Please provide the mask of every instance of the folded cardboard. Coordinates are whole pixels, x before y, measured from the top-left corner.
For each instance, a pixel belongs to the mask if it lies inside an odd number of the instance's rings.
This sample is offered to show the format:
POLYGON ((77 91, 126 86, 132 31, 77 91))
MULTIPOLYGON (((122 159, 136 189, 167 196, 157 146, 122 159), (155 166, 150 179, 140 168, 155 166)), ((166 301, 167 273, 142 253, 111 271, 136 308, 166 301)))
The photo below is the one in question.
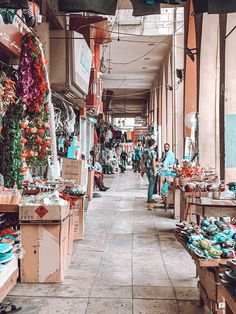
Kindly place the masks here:
POLYGON ((87 194, 90 200, 93 198, 94 186, 94 170, 89 170, 88 173, 88 179, 87 190, 87 194))
POLYGON ((21 262, 21 282, 44 283, 51 283, 60 282, 64 280, 65 273, 68 266, 68 257, 69 217, 62 224, 54 225, 43 225, 39 224, 37 225, 25 224, 21 225, 22 242, 24 245, 25 255, 21 262))
POLYGON ((74 219, 74 240, 80 240, 84 238, 84 211, 85 201, 85 197, 83 196, 78 199, 76 203, 78 205, 73 205, 72 207, 74 219))
POLYGON ((48 205, 50 206, 45 205, 35 204, 36 205, 31 204, 27 205, 20 205, 19 210, 19 219, 21 224, 24 223, 59 223, 66 219, 68 217, 70 208, 69 203, 66 205, 61 206, 59 205, 48 205))
POLYGON ((62 178, 65 180, 72 180, 76 181, 79 185, 82 185, 83 184, 84 176, 86 175, 87 163, 85 160, 76 160, 63 158, 62 161, 62 178))

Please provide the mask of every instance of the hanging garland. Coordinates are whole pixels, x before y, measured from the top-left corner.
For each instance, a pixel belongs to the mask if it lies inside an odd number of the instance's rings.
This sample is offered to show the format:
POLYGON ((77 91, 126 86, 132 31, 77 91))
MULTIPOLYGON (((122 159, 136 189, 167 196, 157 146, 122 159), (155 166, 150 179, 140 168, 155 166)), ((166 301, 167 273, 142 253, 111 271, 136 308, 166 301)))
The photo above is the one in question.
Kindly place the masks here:
POLYGON ((23 180, 22 170, 23 170, 22 152, 21 137, 22 139, 21 128, 21 124, 20 122, 22 118, 24 108, 23 104, 19 100, 19 102, 11 104, 6 112, 5 116, 3 120, 3 139, 2 144, 3 150, 1 168, 1 173, 3 174, 5 186, 9 188, 13 188, 15 184, 20 188, 23 180))
POLYGON ((51 143, 49 129, 50 129, 49 120, 49 107, 48 103, 49 99, 49 92, 50 92, 46 66, 43 57, 43 51, 40 43, 37 37, 34 34, 28 33, 23 36, 23 38, 19 71, 20 76, 17 88, 18 92, 26 107, 24 117, 24 121, 21 126, 23 135, 22 142, 23 146, 22 158, 25 159, 28 166, 36 167, 45 165, 47 162, 47 158, 50 152, 51 143))
POLYGON ((11 79, 6 76, 4 72, 3 72, 0 77, 0 135, 2 131, 2 125, 3 119, 10 104, 14 104, 16 103, 15 96, 15 84, 11 79))

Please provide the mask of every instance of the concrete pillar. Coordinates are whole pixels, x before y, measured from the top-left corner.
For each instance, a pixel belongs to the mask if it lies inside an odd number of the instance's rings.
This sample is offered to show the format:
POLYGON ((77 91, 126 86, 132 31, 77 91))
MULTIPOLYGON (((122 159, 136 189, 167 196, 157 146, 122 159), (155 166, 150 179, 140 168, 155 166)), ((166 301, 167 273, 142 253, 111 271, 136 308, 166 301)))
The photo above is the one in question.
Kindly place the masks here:
POLYGON ((165 65, 163 65, 164 69, 163 70, 163 78, 162 85, 163 83, 162 90, 162 114, 161 118, 162 122, 162 140, 161 147, 167 140, 167 109, 166 111, 167 97, 166 80, 166 76, 165 65))
POLYGON ((172 150, 173 136, 173 98, 174 88, 172 78, 172 68, 171 55, 172 54, 168 55, 168 60, 166 65, 167 67, 167 79, 168 77, 167 83, 170 88, 167 88, 167 105, 166 103, 167 111, 167 120, 166 118, 167 123, 167 127, 166 134, 167 132, 166 138, 167 136, 167 141, 170 145, 170 146, 172 150))
MULTIPOLYGON (((236 88, 235 90, 236 82, 236 66, 235 62, 236 40, 236 29, 226 39, 225 78, 225 177, 226 181, 235 181, 236 175, 236 88)), ((235 27, 236 13, 227 15, 227 34, 235 27)))
POLYGON ((179 29, 178 33, 174 36, 173 41, 173 64, 172 69, 173 81, 173 85, 176 86, 173 95, 173 150, 177 158, 180 160, 183 158, 184 142, 183 124, 184 102, 184 81, 180 82, 176 75, 176 69, 184 69, 184 49, 178 47, 184 47, 184 27, 181 29, 179 29))
POLYGON ((216 168, 218 174, 220 173, 219 168, 220 164, 219 153, 219 128, 218 124, 219 118, 219 15, 212 15, 204 14, 203 19, 200 64, 200 79, 199 102, 199 145, 200 163, 203 167, 209 165, 216 168))

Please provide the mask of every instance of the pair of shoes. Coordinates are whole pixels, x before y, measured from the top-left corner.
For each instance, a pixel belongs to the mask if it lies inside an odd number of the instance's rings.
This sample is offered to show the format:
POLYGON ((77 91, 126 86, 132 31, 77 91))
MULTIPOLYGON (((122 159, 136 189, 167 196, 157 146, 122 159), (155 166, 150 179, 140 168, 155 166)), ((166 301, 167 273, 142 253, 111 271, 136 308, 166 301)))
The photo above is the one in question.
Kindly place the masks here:
POLYGON ((153 199, 148 199, 147 203, 157 203, 157 201, 153 199))

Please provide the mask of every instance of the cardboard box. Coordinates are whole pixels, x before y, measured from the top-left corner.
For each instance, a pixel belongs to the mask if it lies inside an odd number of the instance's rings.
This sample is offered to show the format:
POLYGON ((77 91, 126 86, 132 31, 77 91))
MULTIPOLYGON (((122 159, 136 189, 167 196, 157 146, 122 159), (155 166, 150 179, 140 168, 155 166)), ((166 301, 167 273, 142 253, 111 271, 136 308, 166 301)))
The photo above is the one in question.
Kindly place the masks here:
POLYGON ((88 170, 88 179, 87 190, 87 194, 90 200, 93 198, 94 188, 94 170, 88 170))
POLYGON ((84 160, 78 160, 68 159, 64 158, 63 160, 62 158, 62 178, 65 180, 73 180, 75 181, 80 185, 84 184, 83 183, 83 179, 86 173, 87 166, 87 162, 84 160))
POLYGON ((25 224, 21 225, 22 243, 25 250, 25 255, 21 262, 21 266, 20 270, 21 276, 21 282, 42 283, 51 283, 60 282, 64 280, 65 273, 68 266, 68 246, 69 224, 69 217, 61 224, 56 225, 38 224, 39 225, 25 224))
POLYGON ((77 202, 77 205, 72 206, 73 213, 74 219, 74 240, 80 240, 84 238, 84 210, 85 200, 85 196, 81 197, 80 197, 77 202))
POLYGON ((73 211, 71 211, 71 213, 69 217, 69 221, 68 236, 68 248, 67 255, 68 259, 67 263, 69 267, 71 263, 71 258, 73 251, 74 232, 74 222, 73 211))
POLYGON ((21 224, 26 223, 37 223, 35 224, 44 223, 42 224, 49 223, 53 223, 57 224, 62 222, 64 220, 69 216, 70 205, 68 204, 63 206, 57 205, 51 205, 49 206, 37 204, 33 205, 20 205, 19 210, 19 220, 21 224))

